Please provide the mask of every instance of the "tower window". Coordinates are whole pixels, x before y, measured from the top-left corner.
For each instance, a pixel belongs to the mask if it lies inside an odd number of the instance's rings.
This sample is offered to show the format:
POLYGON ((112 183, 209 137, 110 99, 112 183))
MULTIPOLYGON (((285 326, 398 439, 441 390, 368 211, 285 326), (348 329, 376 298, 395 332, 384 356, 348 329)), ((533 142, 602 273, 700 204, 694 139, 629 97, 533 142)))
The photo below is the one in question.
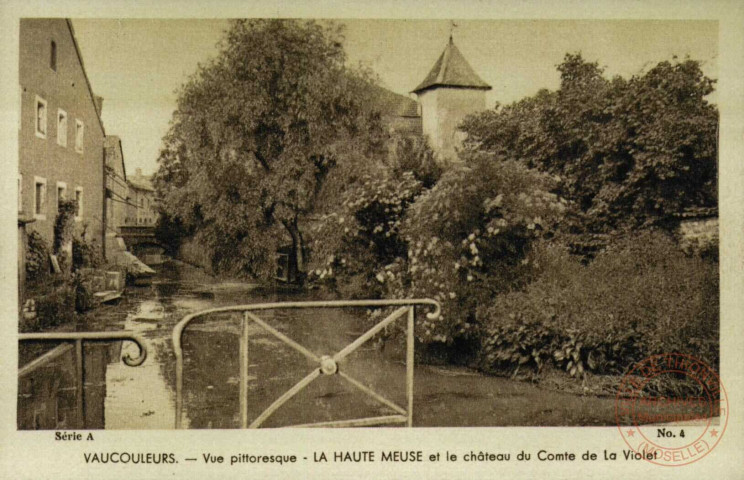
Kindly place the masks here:
POLYGON ((51 40, 50 57, 50 68, 55 71, 57 70, 57 47, 56 42, 52 41, 51 40))

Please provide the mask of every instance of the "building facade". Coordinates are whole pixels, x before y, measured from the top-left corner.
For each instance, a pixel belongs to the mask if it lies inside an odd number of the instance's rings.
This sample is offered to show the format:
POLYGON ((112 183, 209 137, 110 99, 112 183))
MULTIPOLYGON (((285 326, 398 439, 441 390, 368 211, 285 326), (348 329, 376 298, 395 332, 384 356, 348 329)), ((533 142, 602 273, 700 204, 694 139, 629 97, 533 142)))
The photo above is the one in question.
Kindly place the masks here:
POLYGON ((117 236, 121 233, 120 229, 125 223, 127 212, 129 191, 121 141, 118 136, 108 135, 105 139, 105 166, 106 178, 105 193, 106 223, 106 250, 108 258, 113 258, 114 253, 121 250, 120 244, 117 240, 117 236))
POLYGON ((19 75, 20 98, 18 202, 19 220, 29 221, 27 228, 39 232, 51 247, 54 235, 53 231, 59 200, 64 199, 77 199, 76 230, 78 234, 85 232, 86 240, 104 244, 105 211, 104 206, 104 127, 100 117, 102 99, 94 95, 86 74, 71 22, 64 19, 21 19, 20 26, 19 75))
POLYGON ((137 168, 135 175, 130 175, 127 182, 129 189, 128 207, 126 221, 127 225, 155 226, 158 216, 157 204, 155 196, 155 191, 152 185, 152 176, 148 176, 142 175, 141 169, 137 168))
POLYGON ((116 234, 120 226, 124 225, 127 214, 127 207, 128 187, 121 140, 118 136, 108 135, 105 140, 106 199, 106 226, 107 234, 111 233, 116 234))

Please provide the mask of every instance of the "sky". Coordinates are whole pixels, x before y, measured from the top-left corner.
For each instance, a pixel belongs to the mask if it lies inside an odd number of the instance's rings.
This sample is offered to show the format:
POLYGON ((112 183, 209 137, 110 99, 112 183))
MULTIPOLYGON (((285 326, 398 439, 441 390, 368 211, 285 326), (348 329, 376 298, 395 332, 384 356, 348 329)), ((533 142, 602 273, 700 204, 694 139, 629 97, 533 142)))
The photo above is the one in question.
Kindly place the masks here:
MULTIPOLYGON (((487 108, 499 103, 506 104, 534 94, 542 88, 556 89, 560 83, 556 68, 566 53, 581 52, 586 60, 599 62, 607 76, 629 76, 644 72, 661 61, 688 57, 703 62, 703 70, 710 78, 717 78, 718 26, 716 21, 604 20, 454 20, 455 28, 449 20, 356 20, 336 20, 346 26, 344 47, 350 64, 362 63, 374 69, 385 87, 406 96, 425 77, 445 47, 452 32, 457 46, 480 77, 494 88, 487 95, 487 108)), ((102 117, 107 134, 121 137, 128 174, 140 168, 144 174, 155 173, 160 145, 176 105, 176 89, 204 62, 218 53, 217 44, 229 24, 228 20, 108 19, 73 19, 73 25, 93 91, 104 98, 102 117)))

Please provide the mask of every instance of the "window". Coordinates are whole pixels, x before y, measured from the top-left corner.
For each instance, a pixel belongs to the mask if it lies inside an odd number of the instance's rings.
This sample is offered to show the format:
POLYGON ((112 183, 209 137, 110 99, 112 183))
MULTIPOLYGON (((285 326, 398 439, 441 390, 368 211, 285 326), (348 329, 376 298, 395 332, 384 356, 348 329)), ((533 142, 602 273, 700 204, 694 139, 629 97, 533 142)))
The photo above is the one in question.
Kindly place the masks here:
POLYGON ((78 221, 82 219, 84 212, 84 204, 83 187, 76 187, 75 192, 75 199, 77 203, 77 213, 75 219, 78 221))
POLYGON ((47 130, 47 102, 43 99, 37 96, 36 99, 36 118, 35 122, 36 126, 36 136, 42 138, 46 138, 47 130))
POLYGON ((59 211, 60 202, 65 199, 66 196, 67 186, 65 182, 57 182, 57 192, 56 201, 57 211, 59 211))
POLYGON ((82 121, 76 119, 75 150, 80 153, 84 152, 83 151, 84 139, 84 125, 82 121))
POLYGON ((17 190, 18 192, 18 211, 19 213, 23 211, 23 175, 19 173, 18 180, 17 190))
POLYGON ((50 57, 50 68, 55 71, 57 70, 57 47, 56 42, 52 41, 51 40, 50 57))
POLYGON ((64 110, 58 109, 57 126, 57 144, 66 148, 67 144, 67 114, 64 110))
POLYGON ((39 177, 35 177, 34 198, 34 218, 42 220, 46 219, 45 213, 46 205, 46 190, 47 184, 46 179, 39 177))

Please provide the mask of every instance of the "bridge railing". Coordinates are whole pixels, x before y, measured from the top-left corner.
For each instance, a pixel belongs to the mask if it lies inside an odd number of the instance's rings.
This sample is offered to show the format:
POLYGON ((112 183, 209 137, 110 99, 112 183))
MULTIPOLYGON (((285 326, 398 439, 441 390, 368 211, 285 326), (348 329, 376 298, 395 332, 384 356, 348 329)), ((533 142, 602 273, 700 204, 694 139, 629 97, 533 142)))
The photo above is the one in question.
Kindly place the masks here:
POLYGON ((392 415, 297 425, 293 427, 349 427, 404 423, 411 428, 413 421, 414 333, 415 307, 421 305, 433 307, 434 311, 426 314, 429 319, 437 318, 440 313, 440 303, 431 299, 403 299, 396 300, 317 301, 251 304, 208 309, 184 317, 174 328, 172 336, 176 360, 176 428, 182 428, 183 406, 183 374, 184 357, 182 342, 184 330, 195 319, 217 313, 242 312, 240 343, 239 401, 241 428, 258 428, 279 408, 321 375, 337 375, 359 390, 397 413, 392 415), (318 355, 276 329, 257 316, 254 312, 284 309, 325 309, 358 307, 379 308, 400 307, 341 350, 332 355, 318 355), (249 423, 248 414, 248 351, 249 327, 252 323, 257 325, 318 365, 307 375, 278 398, 256 418, 249 423), (406 408, 398 405, 338 368, 337 364, 386 327, 401 318, 407 318, 406 365, 406 408))

